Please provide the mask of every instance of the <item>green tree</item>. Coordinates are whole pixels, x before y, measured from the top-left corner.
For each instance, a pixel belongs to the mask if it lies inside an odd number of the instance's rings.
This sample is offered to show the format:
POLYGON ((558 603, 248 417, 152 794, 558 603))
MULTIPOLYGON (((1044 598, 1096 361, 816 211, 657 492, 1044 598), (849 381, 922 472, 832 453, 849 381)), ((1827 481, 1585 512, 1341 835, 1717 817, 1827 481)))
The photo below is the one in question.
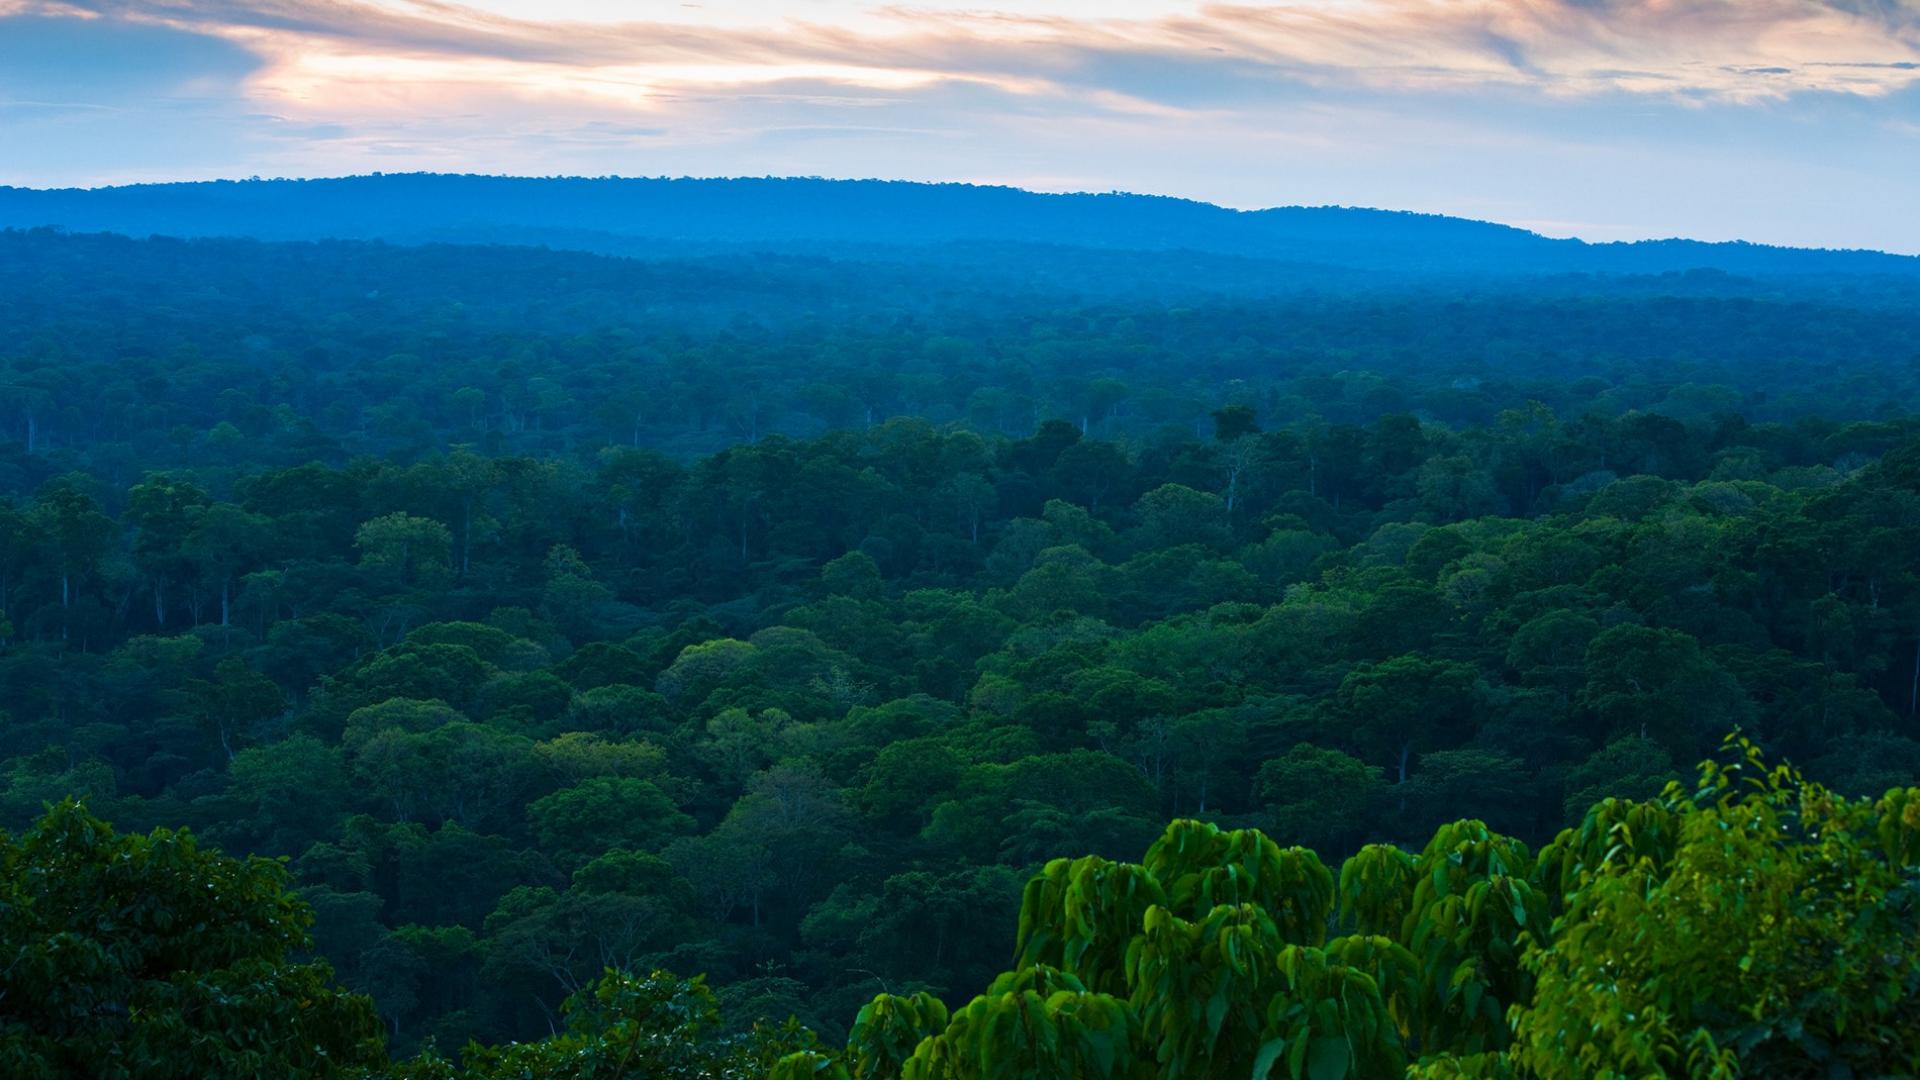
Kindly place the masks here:
POLYGON ((1702 651, 1697 640, 1682 631, 1622 624, 1593 637, 1584 659, 1585 681, 1576 700, 1594 719, 1598 734, 1608 739, 1622 735, 1637 735, 1654 740, 1681 760, 1692 760, 1705 733, 1729 729, 1742 714, 1740 688, 1702 651))
MULTIPOLYGON (((1738 738, 1727 763, 1708 762, 1691 794, 1674 785, 1653 804, 1674 820, 1661 849, 1627 847, 1628 825, 1616 816, 1609 849, 1579 863, 1551 942, 1534 942, 1525 964, 1538 983, 1530 1006, 1515 1010, 1513 1063, 1526 1074, 1546 1078, 1588 1076, 1596 1060, 1622 1075, 1658 1074, 1684 1068, 1690 1075, 1901 1075, 1920 1069, 1920 1014, 1911 988, 1920 984, 1920 901, 1912 884, 1920 816, 1910 789, 1874 801, 1839 798, 1783 766, 1769 766, 1752 743, 1738 738)), ((1618 814, 1607 803, 1592 814, 1618 814)))
POLYGON ((1254 904, 1221 904, 1190 921, 1156 905, 1145 913, 1142 929, 1127 947, 1127 972, 1132 1002, 1161 1077, 1223 1078, 1247 1074, 1260 1053, 1269 1004, 1282 985, 1279 955, 1286 946, 1271 916, 1254 904))
POLYGON ((310 911, 286 892, 284 869, 264 859, 237 860, 204 851, 186 831, 157 830, 150 835, 121 835, 71 800, 60 803, 18 838, 0 834, 0 956, 6 957, 5 995, 0 997, 0 1070, 14 1077, 254 1077, 264 1075, 355 1076, 385 1065, 383 1030, 371 1000, 339 990, 326 963, 289 960, 309 945, 310 911))
POLYGON ((1269 1004, 1263 1041, 1250 1074, 1258 1080, 1278 1075, 1298 1080, 1359 1080, 1400 1075, 1406 1063, 1397 1027, 1372 975, 1351 967, 1317 948, 1289 945, 1278 955, 1279 988, 1269 1004))
POLYGON ((1299 742, 1283 756, 1263 762, 1255 781, 1261 799, 1266 803, 1272 834, 1324 852, 1340 848, 1363 827, 1373 804, 1382 791, 1381 770, 1340 751, 1299 742))
POLYGON ((1311 850, 1300 847, 1282 848, 1257 829, 1223 830, 1210 823, 1188 820, 1174 821, 1144 854, 1143 866, 1165 889, 1171 911, 1190 919, 1199 919, 1218 906, 1252 905, 1272 919, 1284 943, 1317 945, 1324 941, 1334 897, 1334 876, 1311 850))
POLYGON ((49 561, 58 579, 61 614, 61 637, 66 640, 72 624, 71 611, 77 592, 107 553, 117 531, 113 520, 100 511, 98 502, 85 491, 85 477, 76 474, 52 482, 38 494, 31 512, 30 526, 46 545, 42 556, 49 561))
POLYGON ((885 993, 877 995, 860 1009, 850 1030, 846 1054, 853 1080, 899 1080, 908 1060, 924 1039, 941 1034, 951 1021, 949 1010, 936 996, 923 992, 904 996, 885 993))
POLYGON ((1022 894, 1015 953, 1020 967, 1044 965, 1073 976, 1095 991, 1120 995, 1127 990, 1127 949, 1150 909, 1167 905, 1167 898, 1158 881, 1141 865, 1114 862, 1093 855, 1074 859, 1054 859, 1028 882, 1022 894))
POLYGON ((588 779, 531 802, 526 810, 533 835, 543 848, 561 862, 582 863, 596 854, 618 847, 658 851, 679 834, 691 831, 694 823, 653 782, 631 777, 601 776, 588 779))
POLYGON ((431 519, 397 512, 368 521, 360 526, 355 536, 355 546, 361 550, 361 564, 388 572, 401 587, 424 583, 436 583, 450 571, 451 534, 444 525, 431 519))
POLYGON ((179 695, 181 707, 186 715, 215 741, 229 761, 235 757, 243 740, 251 738, 264 722, 280 715, 286 706, 278 685, 237 658, 229 658, 218 663, 212 680, 188 679, 183 682, 179 695))
POLYGON ((1124 1002, 1108 995, 1092 993, 1072 977, 1042 966, 1009 973, 995 980, 985 993, 954 1013, 944 1032, 923 1041, 903 1069, 904 1080, 987 1080, 998 1077, 1024 1077, 1036 1080, 1112 1080, 1148 1076, 1140 1050, 1142 1029, 1124 1002))
POLYGON ((1416 755, 1428 749, 1445 749, 1470 734, 1478 717, 1481 696, 1478 673, 1468 665, 1410 655, 1356 668, 1341 681, 1335 701, 1356 726, 1361 737, 1392 764, 1398 785, 1407 783, 1416 755))

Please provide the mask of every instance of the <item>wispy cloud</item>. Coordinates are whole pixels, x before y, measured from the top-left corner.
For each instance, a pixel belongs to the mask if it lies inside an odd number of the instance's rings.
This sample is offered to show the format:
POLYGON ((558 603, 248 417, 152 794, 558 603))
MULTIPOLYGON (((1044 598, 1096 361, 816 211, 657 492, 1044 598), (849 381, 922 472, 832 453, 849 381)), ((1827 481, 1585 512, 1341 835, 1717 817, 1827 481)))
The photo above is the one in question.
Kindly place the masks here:
POLYGON ((306 79, 305 68, 414 81, 452 74, 451 64, 495 80, 504 74, 548 91, 758 81, 815 75, 872 85, 901 85, 936 79, 978 80, 1027 93, 1107 92, 1147 102, 1187 105, 1210 95, 1229 102, 1280 83, 1437 91, 1511 87, 1569 96, 1616 92, 1745 102, 1807 92, 1881 95, 1920 79, 1920 8, 1905 0, 1301 0, 1284 4, 1167 6, 1155 14, 1113 18, 1091 3, 1080 13, 1022 14, 1029 5, 1006 3, 1007 10, 886 6, 833 8, 815 19, 592 21, 533 17, 540 5, 495 1, 489 8, 431 0, 77 0, 50 6, 15 0, 13 6, 153 23, 227 38, 257 50, 276 64, 263 78, 306 79))
POLYGON ((410 168, 547 173, 787 173, 979 180, 1053 188, 1129 188, 1195 195, 1232 203, 1361 202, 1567 226, 1598 237, 1647 231, 1920 248, 1914 132, 1920 119, 1920 0, 1300 0, 1271 4, 1143 0, 736 0, 637 4, 582 0, 0 0, 0 101, 109 106, 99 113, 0 106, 0 140, 33 150, 0 162, 0 182, 109 181, 175 175, 308 174, 410 168), (36 62, 9 66, 8 40, 26 26, 67 36, 16 48, 36 62))

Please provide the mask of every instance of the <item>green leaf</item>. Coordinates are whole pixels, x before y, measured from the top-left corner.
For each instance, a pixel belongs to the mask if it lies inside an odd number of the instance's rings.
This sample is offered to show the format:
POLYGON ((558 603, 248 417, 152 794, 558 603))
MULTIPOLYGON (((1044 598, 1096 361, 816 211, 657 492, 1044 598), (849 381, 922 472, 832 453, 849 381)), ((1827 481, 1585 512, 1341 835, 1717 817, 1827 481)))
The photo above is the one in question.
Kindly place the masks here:
POLYGON ((1255 1059, 1250 1080, 1267 1080, 1273 1067, 1286 1049, 1288 1041, 1283 1038, 1273 1038, 1262 1044, 1255 1059))
POLYGON ((1308 1080, 1342 1080, 1348 1074, 1352 1057, 1350 1048, 1345 1038, 1321 1037, 1312 1041, 1308 1056, 1308 1080))

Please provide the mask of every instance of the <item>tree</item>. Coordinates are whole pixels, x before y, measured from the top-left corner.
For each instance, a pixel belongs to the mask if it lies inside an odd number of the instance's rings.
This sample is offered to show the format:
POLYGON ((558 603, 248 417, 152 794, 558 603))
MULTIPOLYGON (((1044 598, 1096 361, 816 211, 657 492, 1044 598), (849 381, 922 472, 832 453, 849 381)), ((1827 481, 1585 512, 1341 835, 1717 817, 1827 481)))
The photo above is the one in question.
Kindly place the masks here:
POLYGON ((242 740, 251 738, 262 723, 281 714, 286 705, 278 685, 239 659, 229 658, 217 664, 213 680, 185 679, 179 694, 185 714, 215 741, 229 761, 235 757, 242 740))
POLYGON ((147 835, 122 835, 67 799, 17 838, 0 834, 0 955, 7 958, 6 994, 0 997, 0 1070, 17 1077, 250 1077, 262 1075, 353 1076, 385 1066, 383 1030, 370 999, 338 990, 325 962, 291 963, 289 956, 309 946, 310 911, 287 893, 283 867, 264 859, 237 860, 204 851, 187 832, 162 829, 147 835))
POLYGON ((436 823, 453 820, 474 829, 491 830, 516 827, 523 811, 530 816, 532 808, 526 801, 533 790, 546 790, 541 769, 532 752, 533 742, 526 737, 460 720, 418 734, 390 726, 376 732, 355 750, 350 774, 367 796, 377 801, 393 820, 436 823))
POLYGON ((1273 834, 1325 852, 1338 846, 1359 828, 1382 788, 1381 770, 1342 752, 1299 743, 1284 756, 1263 762, 1255 781, 1261 799, 1266 803, 1273 834))
POLYGON ((1128 984, 1127 949, 1150 909, 1167 905, 1167 898, 1157 879, 1141 865, 1113 862, 1095 855, 1074 859, 1054 859, 1029 881, 1022 894, 1015 954, 1020 966, 1045 965, 1073 976, 1096 991, 1124 995, 1128 984))
POLYGON ((168 623, 168 597, 189 579, 191 564, 187 541, 194 522, 194 512, 210 503, 207 493, 189 481, 163 474, 151 474, 127 491, 128 504, 121 521, 137 529, 132 546, 134 561, 149 578, 155 626, 163 629, 168 623))
POLYGON ((1297 846, 1283 849, 1257 830, 1223 830, 1210 823, 1188 820, 1174 821, 1144 854, 1143 866, 1165 888, 1170 910, 1189 919, 1200 919, 1217 906, 1252 905, 1272 920, 1283 943, 1316 945, 1324 941, 1334 894, 1333 876, 1312 851, 1297 846))
POLYGON ((1391 761, 1398 785, 1407 783, 1417 751, 1445 748, 1468 735, 1476 719, 1480 697, 1477 672, 1467 665, 1410 655, 1357 667, 1342 680, 1336 696, 1337 703, 1358 729, 1358 733, 1377 753, 1391 761))
POLYGON ((1508 1043, 1507 1009, 1532 999, 1533 979, 1520 960, 1526 943, 1549 934, 1547 897, 1533 882, 1534 860, 1526 845, 1492 831, 1481 821, 1467 820, 1440 827, 1415 864, 1414 891, 1400 938, 1419 963, 1423 998, 1418 1007, 1420 1045, 1469 1054, 1499 1050, 1508 1043))
POLYGON ((695 1080, 703 1077, 762 1075, 788 1053, 804 1052, 776 1033, 759 1034, 751 1040, 731 1040, 720 1036, 717 1000, 702 978, 682 979, 662 970, 642 975, 610 970, 591 985, 570 996, 562 1007, 566 1030, 546 1039, 496 1047, 468 1046, 459 1074, 432 1053, 404 1064, 398 1074, 401 1080, 435 1080, 460 1074, 473 1080, 505 1080, 532 1075, 558 1080, 618 1080, 623 1077, 659 1077, 665 1080, 695 1080))
POLYGON ((1333 953, 1298 945, 1283 948, 1275 963, 1282 978, 1268 1008, 1262 1043, 1250 1073, 1257 1080, 1278 1075, 1298 1080, 1359 1080, 1400 1075, 1406 1064, 1399 1033, 1374 976, 1340 961, 1333 953))
MULTIPOLYGON (((1646 806, 1674 819, 1665 848, 1621 848, 1626 822, 1616 817, 1603 848, 1579 860, 1553 940, 1529 948, 1525 966, 1539 982, 1530 1006, 1515 1011, 1513 1064, 1530 1075, 1553 1078, 1591 1075, 1590 1062, 1603 1059, 1621 1074, 1663 1072, 1683 1063, 1692 1075, 1803 1075, 1837 1069, 1856 1075, 1897 1075, 1920 1068, 1920 1010, 1910 989, 1920 977, 1920 952, 1912 948, 1920 919, 1913 883, 1920 800, 1910 788, 1875 801, 1838 798, 1784 766, 1769 766, 1751 741, 1730 739, 1731 761, 1707 763, 1693 793, 1675 784, 1646 806)), ((1585 825, 1562 834, 1555 847, 1580 844, 1585 825)), ((1604 802, 1588 815, 1618 815, 1621 808, 1604 802)))
POLYGON ((38 494, 31 515, 33 528, 47 543, 45 555, 53 564, 59 580, 59 601, 61 609, 61 638, 66 640, 71 626, 70 612, 77 587, 95 568, 106 553, 116 531, 114 521, 99 510, 98 503, 83 490, 84 477, 74 476, 53 482, 38 494))
POLYGON ((1224 496, 1225 510, 1230 519, 1239 504, 1245 477, 1266 463, 1268 456, 1266 444, 1255 436, 1247 435, 1229 442, 1222 451, 1221 458, 1226 474, 1227 481, 1224 496))
POLYGON ((1142 1031, 1125 1003, 1108 995, 1092 993, 1071 976, 1042 967, 1006 973, 965 1007, 955 1012, 944 1032, 923 1041, 903 1069, 904 1080, 987 1080, 991 1077, 1016 1076, 1045 1080, 1108 1080, 1145 1076, 1139 1051, 1142 1031))
POLYGON ((238 815, 248 833, 259 839, 246 847, 276 854, 297 854, 328 835, 346 810, 348 790, 341 752, 306 734, 296 734, 282 741, 238 751, 232 758, 228 769, 232 782, 228 795, 245 809, 238 815))
POLYGON ((1083 440, 1061 450, 1051 472, 1061 494, 1093 511, 1099 510, 1102 500, 1125 487, 1132 474, 1131 465, 1124 450, 1117 444, 1101 440, 1083 440))
POLYGON ((676 938, 686 933, 693 898, 690 888, 662 858, 637 852, 614 849, 579 868, 564 892, 545 886, 521 886, 506 893, 486 919, 486 970, 504 979, 552 977, 566 993, 578 992, 598 973, 611 969, 630 970, 672 947, 676 938))
POLYGON ((1608 798, 1648 799, 1657 795, 1678 774, 1673 759, 1662 745, 1643 736, 1627 735, 1613 740, 1568 771, 1564 804, 1567 820, 1577 820, 1590 807, 1608 798))
POLYGON ((1576 702, 1593 717, 1598 734, 1608 739, 1629 733, 1653 739, 1681 760, 1692 760, 1704 733, 1727 728, 1742 713, 1739 688, 1702 652, 1696 639, 1680 631, 1623 624, 1596 635, 1587 649, 1584 665, 1586 677, 1576 702))
POLYGON ((593 636, 605 609, 613 599, 613 592, 595 580, 592 570, 576 550, 566 545, 555 545, 548 553, 545 563, 547 584, 543 599, 543 611, 566 633, 578 641, 593 636))
POLYGON ((1506 655, 1506 664, 1528 684, 1550 687, 1569 699, 1585 678, 1584 664, 1587 650, 1600 630, 1598 622, 1582 611, 1557 609, 1533 618, 1514 631, 1506 655))
POLYGON ((1368 843, 1342 863, 1337 885, 1340 921, 1356 934, 1397 936, 1401 933, 1413 903, 1416 881, 1420 872, 1417 860, 1409 853, 1391 845, 1368 843))
POLYGON ((1527 811, 1529 793, 1535 776, 1522 760, 1502 751, 1471 748, 1432 751, 1420 757, 1420 767, 1400 792, 1414 827, 1422 831, 1439 826, 1453 816, 1463 804, 1483 799, 1488 808, 1487 817, 1510 831, 1527 832, 1533 824, 1527 811))
POLYGON ((1255 904, 1222 904, 1189 921, 1160 906, 1147 910, 1140 933, 1127 948, 1127 974, 1131 998, 1160 1074, 1169 1077, 1225 1077, 1244 1073, 1259 1054, 1268 1003, 1279 988, 1278 955, 1285 946, 1271 916, 1255 904))
POLYGON ((906 1063, 923 1040, 943 1033, 950 1021, 949 1009, 933 994, 921 992, 905 996, 884 993, 877 995, 860 1009, 850 1030, 846 1054, 853 1080, 899 1080, 906 1063))
POLYGON ((355 544, 362 554, 362 564, 386 571, 402 587, 424 582, 432 583, 448 572, 451 535, 444 525, 430 519, 397 512, 368 521, 359 527, 355 537, 355 544))
POLYGON ((205 578, 214 586, 220 600, 220 626, 230 626, 234 583, 248 568, 257 564, 267 531, 267 520, 227 503, 216 503, 194 511, 190 529, 184 543, 205 578))
POLYGON ((601 776, 588 779, 531 802, 526 810, 533 835, 543 848, 563 863, 583 863, 592 856, 616 847, 658 851, 676 836, 691 830, 694 823, 653 782, 631 777, 601 776))
POLYGON ((1178 484, 1169 483, 1148 491, 1136 501, 1134 509, 1140 520, 1139 532, 1142 543, 1151 548, 1163 548, 1188 543, 1216 546, 1223 545, 1227 537, 1227 517, 1225 504, 1220 497, 1178 484))
POLYGON ((1261 431, 1256 411, 1247 405, 1237 404, 1226 406, 1213 412, 1215 441, 1225 444, 1231 444, 1249 436, 1256 435, 1261 431))

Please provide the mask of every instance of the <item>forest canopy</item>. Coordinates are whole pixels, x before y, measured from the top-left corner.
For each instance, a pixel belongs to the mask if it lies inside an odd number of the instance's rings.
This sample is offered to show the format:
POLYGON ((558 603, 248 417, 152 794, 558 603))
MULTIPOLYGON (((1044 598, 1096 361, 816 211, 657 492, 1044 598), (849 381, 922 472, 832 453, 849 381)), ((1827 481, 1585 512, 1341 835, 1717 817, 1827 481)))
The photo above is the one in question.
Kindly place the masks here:
POLYGON ((1110 251, 984 239, 918 252, 676 245, 623 257, 538 247, 145 238, 43 231, 0 233, 0 820, 5 830, 0 1070, 9 1074, 529 1076, 1274 1076, 1897 1075, 1913 1071, 1920 618, 1920 304, 1900 273, 1457 273, 1436 279, 1308 269, 1222 251, 1110 251))
POLYGON ((276 863, 206 854, 183 832, 124 837, 68 799, 15 841, 1 834, 0 945, 12 959, 0 1051, 11 1075, 241 1076, 274 1073, 450 1080, 520 1077, 733 1076, 874 1078, 1095 1077, 1484 1077, 1901 1075, 1920 1067, 1919 959, 1911 945, 1920 928, 1920 788, 1893 789, 1877 800, 1840 797, 1783 766, 1769 768, 1752 742, 1731 737, 1691 790, 1673 781, 1651 800, 1603 799, 1538 852, 1471 819, 1443 825, 1418 854, 1380 843, 1362 847, 1334 872, 1307 847, 1282 848, 1263 833, 1177 819, 1134 864, 1093 856, 1049 861, 1022 890, 1014 964, 959 1010, 929 992, 876 994, 854 1017, 844 1049, 791 1021, 722 1035, 719 1001, 702 979, 608 967, 564 1002, 565 1033, 496 1047, 468 1043, 456 1064, 433 1049, 389 1065, 371 1000, 333 987, 325 963, 287 961, 311 913, 284 890, 276 863))

